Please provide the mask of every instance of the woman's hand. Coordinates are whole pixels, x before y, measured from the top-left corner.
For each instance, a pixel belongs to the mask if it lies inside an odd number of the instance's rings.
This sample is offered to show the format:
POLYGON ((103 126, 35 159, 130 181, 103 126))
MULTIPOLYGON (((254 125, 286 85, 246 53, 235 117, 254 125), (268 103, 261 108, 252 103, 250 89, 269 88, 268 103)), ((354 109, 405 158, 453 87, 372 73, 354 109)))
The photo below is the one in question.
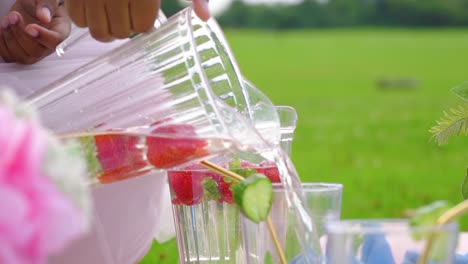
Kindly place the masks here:
POLYGON ((112 41, 115 38, 121 39, 128 38, 132 32, 146 32, 152 28, 156 19, 160 5, 160 0, 65 0, 66 9, 72 21, 79 27, 88 27, 91 34, 96 40, 104 42, 112 41))
MULTIPOLYGON (((160 0, 65 0, 66 9, 72 21, 79 27, 88 27, 92 36, 99 41, 106 42, 111 41, 115 38, 122 39, 128 38, 132 33, 141 33, 146 32, 152 28, 157 17, 160 6, 160 0)), ((208 4, 207 0, 193 0, 194 10, 201 19, 205 20, 209 19, 208 4)), ((166 0, 170 2, 176 0, 166 0)))
POLYGON ((54 52, 56 47, 67 38, 70 33, 71 23, 65 11, 64 6, 59 4, 56 0, 17 0, 10 10, 9 14, 1 19, 0 24, 0 56, 7 62, 14 62, 24 64, 31 64, 36 62, 54 52))

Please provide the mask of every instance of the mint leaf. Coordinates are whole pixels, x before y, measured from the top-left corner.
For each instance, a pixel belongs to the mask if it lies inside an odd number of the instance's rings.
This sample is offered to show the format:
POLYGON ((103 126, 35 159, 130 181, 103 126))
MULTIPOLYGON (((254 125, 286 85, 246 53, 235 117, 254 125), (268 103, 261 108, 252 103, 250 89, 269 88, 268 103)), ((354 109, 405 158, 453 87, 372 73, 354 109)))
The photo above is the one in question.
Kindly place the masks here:
POLYGON ((204 191, 204 196, 203 198, 205 201, 218 200, 221 198, 221 195, 218 189, 218 185, 216 181, 213 179, 209 177, 207 177, 203 179, 202 183, 204 191))
POLYGON ((464 199, 468 199, 468 169, 467 171, 467 175, 465 177, 464 184, 463 182, 462 189, 462 194, 464 199))
POLYGON ((468 101, 468 82, 465 82, 451 89, 452 92, 456 95, 462 99, 466 101, 468 101))
POLYGON ((229 162, 229 169, 232 170, 241 168, 241 160, 237 158, 238 159, 235 159, 229 162))
POLYGON ((231 178, 223 177, 222 180, 227 183, 233 183, 233 180, 229 179, 231 178))
POLYGON ((242 164, 240 159, 234 159, 233 161, 229 162, 229 170, 245 178, 246 178, 254 174, 258 172, 255 169, 251 168, 244 168, 243 169, 242 164))
POLYGON ((238 173, 240 175, 244 177, 245 178, 247 178, 254 174, 257 174, 257 171, 255 169, 247 168, 243 168, 245 169, 240 169, 238 173))

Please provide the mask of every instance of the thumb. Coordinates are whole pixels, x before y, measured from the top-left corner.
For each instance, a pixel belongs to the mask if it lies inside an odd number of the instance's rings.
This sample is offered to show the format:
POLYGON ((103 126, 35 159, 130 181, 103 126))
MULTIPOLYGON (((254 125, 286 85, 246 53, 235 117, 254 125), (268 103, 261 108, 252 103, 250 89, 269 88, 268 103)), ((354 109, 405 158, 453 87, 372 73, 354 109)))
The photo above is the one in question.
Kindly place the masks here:
POLYGON ((55 13, 55 11, 58 7, 59 3, 59 0, 36 0, 36 16, 38 20, 42 23, 46 24, 50 23, 55 13))

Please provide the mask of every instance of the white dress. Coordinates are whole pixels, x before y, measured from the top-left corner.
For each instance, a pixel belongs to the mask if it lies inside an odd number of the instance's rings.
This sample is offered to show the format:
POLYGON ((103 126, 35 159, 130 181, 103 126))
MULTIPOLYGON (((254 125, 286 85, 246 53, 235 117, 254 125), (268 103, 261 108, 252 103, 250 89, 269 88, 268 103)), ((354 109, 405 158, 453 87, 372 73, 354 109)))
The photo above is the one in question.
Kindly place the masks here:
MULTIPOLYGON (((92 230, 84 237, 76 241, 62 253, 51 258, 48 263, 57 264, 81 264, 85 263, 96 264, 124 264, 137 263, 147 252, 155 237, 161 242, 173 236, 174 232, 169 194, 164 174, 160 173, 154 173, 149 175, 112 184, 94 187, 93 196, 95 209, 92 230)), ((25 97, 44 86, 122 43, 122 41, 114 42, 110 44, 99 43, 90 38, 81 41, 78 47, 73 47, 63 58, 53 54, 36 64, 27 66, 0 62, 0 86, 5 86, 13 87, 20 96, 25 97)), ((0 16, 2 17, 8 12, 13 0, 0 0, 0 16)))

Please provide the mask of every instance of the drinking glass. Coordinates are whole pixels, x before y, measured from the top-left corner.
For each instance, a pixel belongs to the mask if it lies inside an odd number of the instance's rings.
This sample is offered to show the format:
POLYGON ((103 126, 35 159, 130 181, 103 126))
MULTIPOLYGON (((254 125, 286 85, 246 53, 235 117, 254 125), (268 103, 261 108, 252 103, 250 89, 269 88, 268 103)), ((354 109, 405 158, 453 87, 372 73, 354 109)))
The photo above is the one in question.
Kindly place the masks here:
MULTIPOLYGON (((240 209, 233 202, 232 194, 229 188, 231 184, 224 181, 222 176, 212 172, 200 166, 193 165, 183 169, 168 170, 168 180, 170 187, 173 207, 174 221, 179 252, 179 263, 246 263, 247 259, 245 252, 244 242, 241 224, 242 217, 240 209), (213 199, 214 193, 220 196, 213 199)), ((266 174, 279 180, 278 170, 274 162, 262 160, 260 156, 250 153, 238 153, 217 158, 213 161, 228 169, 228 162, 233 159, 242 159, 241 166, 250 168, 266 174)), ((281 122, 281 136, 280 145, 284 146, 283 141, 287 141, 287 151, 293 138, 293 134, 296 124, 296 119, 289 118, 295 112, 294 108, 287 106, 277 106, 276 110, 279 116, 287 116, 287 122, 281 122)))
MULTIPOLYGON (((342 190, 344 185, 336 183, 303 183, 300 190, 304 195, 307 205, 315 224, 316 232, 323 242, 326 239, 324 231, 325 225, 328 221, 339 220, 341 212, 342 190)), ((295 228, 293 218, 287 205, 284 199, 284 189, 281 185, 275 184, 274 189, 274 199, 270 213, 270 217, 278 236, 278 240, 283 248, 288 263, 307 263, 305 259, 311 259, 315 256, 322 254, 321 252, 315 252, 311 249, 306 251, 294 240, 294 232, 295 228)), ((265 259, 271 257, 274 263, 279 263, 279 259, 275 248, 274 241, 270 233, 266 222, 256 224, 244 217, 242 221, 244 248, 249 263, 261 264, 265 263, 265 259)))
POLYGON ((403 264, 418 263, 419 256, 423 253, 423 249, 426 244, 429 237, 435 235, 436 239, 430 251, 429 263, 446 264, 453 263, 453 259, 457 241, 457 235, 458 229, 456 223, 451 223, 444 225, 440 228, 436 226, 419 226, 415 227, 411 226, 407 220, 401 219, 370 219, 368 220, 349 220, 330 222, 326 225, 326 229, 328 237, 326 249, 326 255, 327 263, 332 264, 362 263, 365 264, 403 264))
MULTIPOLYGON (((234 264, 241 263, 247 263, 243 243, 241 223, 241 212, 239 208, 233 201, 233 195, 229 189, 231 183, 225 182, 222 176, 200 167, 193 167, 184 169, 168 171, 168 180, 171 191, 174 219, 179 255, 179 263, 230 263, 234 264)), ((254 169, 275 169, 272 167, 258 167, 254 169)))

